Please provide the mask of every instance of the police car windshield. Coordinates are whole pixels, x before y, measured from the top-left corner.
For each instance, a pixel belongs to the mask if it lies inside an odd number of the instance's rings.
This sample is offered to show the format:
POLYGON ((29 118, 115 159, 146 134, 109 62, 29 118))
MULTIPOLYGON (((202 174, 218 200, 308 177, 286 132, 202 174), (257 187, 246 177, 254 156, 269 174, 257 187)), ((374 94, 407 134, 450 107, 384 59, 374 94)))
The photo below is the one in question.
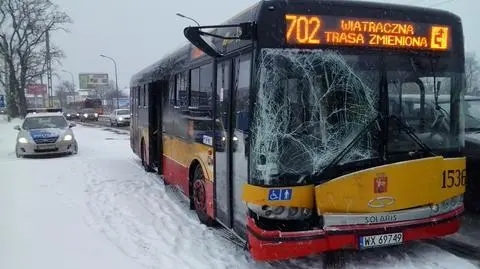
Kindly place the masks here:
POLYGON ((26 118, 23 124, 22 128, 25 130, 39 129, 54 128, 67 128, 68 124, 64 117, 62 116, 40 116, 38 117, 34 117, 26 118))

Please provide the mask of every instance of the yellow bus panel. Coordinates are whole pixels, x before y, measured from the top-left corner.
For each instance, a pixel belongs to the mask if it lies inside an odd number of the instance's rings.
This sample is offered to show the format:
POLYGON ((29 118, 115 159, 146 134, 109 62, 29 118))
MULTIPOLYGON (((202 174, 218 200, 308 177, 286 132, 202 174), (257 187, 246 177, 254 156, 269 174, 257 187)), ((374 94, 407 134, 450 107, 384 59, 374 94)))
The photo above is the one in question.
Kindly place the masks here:
POLYGON ((465 193, 465 185, 462 181, 462 174, 466 164, 464 158, 454 159, 443 159, 443 157, 432 157, 423 159, 413 160, 390 164, 353 173, 337 178, 326 183, 316 186, 315 191, 316 205, 319 213, 363 213, 392 211, 413 208, 441 202, 455 196, 465 193))

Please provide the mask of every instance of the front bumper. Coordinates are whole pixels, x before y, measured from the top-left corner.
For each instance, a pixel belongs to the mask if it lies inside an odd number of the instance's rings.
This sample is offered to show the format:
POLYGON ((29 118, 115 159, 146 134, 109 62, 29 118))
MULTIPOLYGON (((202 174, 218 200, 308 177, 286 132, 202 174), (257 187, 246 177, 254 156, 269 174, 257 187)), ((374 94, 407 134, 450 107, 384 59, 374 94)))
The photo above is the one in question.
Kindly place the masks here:
POLYGON ((37 156, 46 155, 63 154, 67 154, 74 153, 75 149, 76 141, 72 140, 73 141, 62 141, 50 144, 41 144, 27 143, 25 144, 17 143, 16 147, 16 151, 19 156, 37 156))
POLYGON ((359 236, 385 234, 399 232, 403 232, 403 242, 426 239, 444 236, 457 232, 460 227, 459 215, 463 213, 465 207, 462 206, 447 213, 433 217, 416 220, 376 224, 350 225, 346 225, 331 227, 323 229, 295 232, 267 231, 260 228, 256 225, 254 219, 249 217, 247 221, 248 237, 249 246, 252 257, 258 261, 271 261, 284 260, 294 258, 303 257, 324 252, 346 249, 360 250, 359 236))

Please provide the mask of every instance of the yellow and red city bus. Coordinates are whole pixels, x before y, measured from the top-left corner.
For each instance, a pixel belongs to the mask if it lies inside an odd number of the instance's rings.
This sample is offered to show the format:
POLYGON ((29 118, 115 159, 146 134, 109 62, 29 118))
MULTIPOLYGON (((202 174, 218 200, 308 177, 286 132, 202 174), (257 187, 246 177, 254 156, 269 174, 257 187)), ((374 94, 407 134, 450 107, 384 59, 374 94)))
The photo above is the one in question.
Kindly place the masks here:
POLYGON ((387 4, 353 1, 276 0, 259 2, 221 25, 187 27, 183 33, 190 43, 134 75, 131 81, 131 104, 132 108, 131 147, 141 159, 146 171, 157 171, 166 183, 178 187, 205 225, 220 224, 246 242, 253 259, 260 261, 281 260, 344 249, 358 250, 402 244, 408 241, 439 237, 455 233, 460 227, 458 216, 462 213, 466 179, 465 160, 461 153, 465 143, 462 107, 464 86, 464 50, 462 25, 459 17, 446 11, 387 4), (440 117, 439 106, 430 115, 425 100, 437 100, 440 94, 450 96, 449 119, 440 117), (418 96, 419 102, 416 107, 403 100, 405 94, 418 96))

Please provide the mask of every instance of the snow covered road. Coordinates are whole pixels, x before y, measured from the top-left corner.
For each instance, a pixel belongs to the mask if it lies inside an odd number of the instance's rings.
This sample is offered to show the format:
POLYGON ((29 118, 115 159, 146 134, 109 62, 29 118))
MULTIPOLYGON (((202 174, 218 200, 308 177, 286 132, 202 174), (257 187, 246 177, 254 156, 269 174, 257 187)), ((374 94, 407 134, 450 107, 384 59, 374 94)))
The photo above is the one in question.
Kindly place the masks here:
MULTIPOLYGON (((168 193, 155 174, 148 174, 143 171, 137 158, 131 153, 128 136, 90 127, 78 126, 74 130, 79 143, 79 154, 75 156, 45 159, 17 159, 13 151, 16 133, 12 127, 19 122, 7 123, 0 118, 0 268, 5 269, 83 269, 87 268, 122 269, 152 268, 171 269, 196 268, 321 268, 321 256, 287 262, 271 264, 255 264, 244 250, 218 236, 215 231, 198 223, 195 214, 168 193)), ((477 268, 474 263, 458 257, 428 244, 416 243, 407 247, 374 250, 346 256, 347 268, 457 268, 462 269, 477 268)))

